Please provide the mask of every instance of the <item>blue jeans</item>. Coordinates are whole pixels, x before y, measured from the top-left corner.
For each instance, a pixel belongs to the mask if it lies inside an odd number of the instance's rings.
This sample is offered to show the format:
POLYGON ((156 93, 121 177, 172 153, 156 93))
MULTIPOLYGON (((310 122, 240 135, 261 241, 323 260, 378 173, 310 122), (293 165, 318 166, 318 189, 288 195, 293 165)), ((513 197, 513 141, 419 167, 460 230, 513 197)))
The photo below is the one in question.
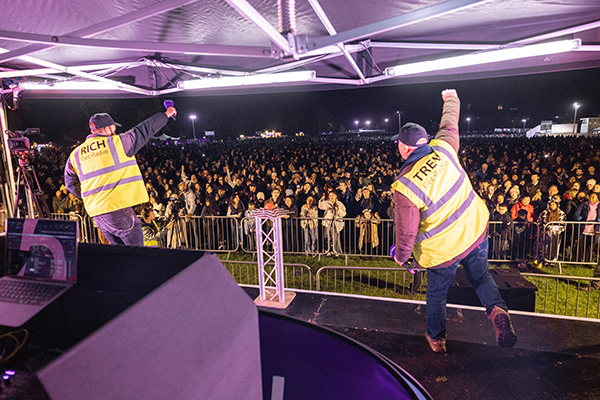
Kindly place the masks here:
POLYGON ((305 243, 304 250, 307 255, 316 255, 318 251, 317 244, 317 234, 318 230, 317 227, 313 228, 305 227, 307 228, 303 228, 304 234, 304 245, 305 243))
POLYGON ((454 279, 460 261, 470 282, 486 311, 489 316, 495 305, 507 311, 508 309, 500 294, 499 290, 488 270, 488 241, 487 236, 482 243, 472 251, 463 259, 454 263, 449 267, 437 269, 427 269, 428 282, 426 295, 427 312, 426 333, 433 339, 441 339, 446 337, 446 304, 448 291, 454 279))
POLYGON ((135 246, 143 246, 143 236, 140 219, 136 216, 132 208, 126 208, 93 217, 94 221, 111 244, 121 244, 135 246))

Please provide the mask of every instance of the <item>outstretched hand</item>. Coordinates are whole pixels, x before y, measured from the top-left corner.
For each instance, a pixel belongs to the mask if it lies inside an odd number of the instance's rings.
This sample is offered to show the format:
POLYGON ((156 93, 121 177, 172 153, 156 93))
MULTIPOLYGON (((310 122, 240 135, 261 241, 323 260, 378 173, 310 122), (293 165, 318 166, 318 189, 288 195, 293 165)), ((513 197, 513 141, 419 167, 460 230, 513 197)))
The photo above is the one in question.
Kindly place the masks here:
POLYGON ((169 106, 165 112, 165 113, 168 118, 174 117, 177 113, 176 109, 174 107, 170 106, 170 108, 169 106))
POLYGON ((452 97, 458 97, 457 93, 455 89, 446 89, 441 92, 442 98, 444 101, 449 98, 452 97))

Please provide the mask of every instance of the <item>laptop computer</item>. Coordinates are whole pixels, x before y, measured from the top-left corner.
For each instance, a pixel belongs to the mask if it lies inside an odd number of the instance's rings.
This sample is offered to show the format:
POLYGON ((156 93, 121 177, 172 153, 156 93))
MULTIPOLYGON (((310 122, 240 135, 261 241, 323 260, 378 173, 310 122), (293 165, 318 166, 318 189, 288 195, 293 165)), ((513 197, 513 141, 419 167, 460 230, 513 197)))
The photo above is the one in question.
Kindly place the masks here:
POLYGON ((4 275, 0 280, 0 325, 14 327, 20 326, 26 322, 76 283, 77 269, 78 227, 77 221, 64 220, 10 218, 6 221, 5 240, 5 268, 4 275))

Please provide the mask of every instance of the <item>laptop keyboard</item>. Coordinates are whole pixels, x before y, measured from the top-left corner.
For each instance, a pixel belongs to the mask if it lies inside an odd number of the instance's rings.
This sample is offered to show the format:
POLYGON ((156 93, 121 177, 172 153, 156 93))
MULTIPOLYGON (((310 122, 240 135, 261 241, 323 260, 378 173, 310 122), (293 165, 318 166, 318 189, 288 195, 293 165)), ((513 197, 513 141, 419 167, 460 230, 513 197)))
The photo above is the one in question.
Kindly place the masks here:
POLYGON ((20 281, 14 281, 0 280, 0 301, 12 302, 21 304, 36 305, 41 305, 50 300, 64 288, 63 286, 52 285, 34 282, 20 281))

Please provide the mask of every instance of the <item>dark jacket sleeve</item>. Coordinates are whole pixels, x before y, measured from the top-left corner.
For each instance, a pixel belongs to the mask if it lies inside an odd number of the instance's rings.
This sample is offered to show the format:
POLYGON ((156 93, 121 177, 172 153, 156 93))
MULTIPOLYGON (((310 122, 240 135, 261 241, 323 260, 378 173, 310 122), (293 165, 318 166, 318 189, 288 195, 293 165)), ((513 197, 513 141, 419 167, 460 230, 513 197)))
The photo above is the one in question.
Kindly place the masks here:
POLYGON ((77 175, 74 170, 70 161, 69 157, 66 162, 64 175, 64 179, 65 185, 68 191, 72 193, 79 198, 81 198, 80 182, 77 175))
POLYGON ((412 252, 418 231, 420 220, 420 215, 418 207, 407 198, 395 190, 394 195, 395 219, 394 217, 396 238, 395 243, 395 257, 398 263, 403 264, 408 260, 412 252))
POLYGON ((458 125, 460 114, 460 101, 458 97, 453 96, 446 99, 444 103, 441 121, 439 130, 436 135, 436 139, 445 141, 451 145, 457 154, 460 146, 458 125))
POLYGON ((147 119, 128 131, 119 135, 121 138, 127 156, 131 157, 137 153, 149 140, 154 135, 167 124, 168 118, 164 112, 160 112, 147 119))

